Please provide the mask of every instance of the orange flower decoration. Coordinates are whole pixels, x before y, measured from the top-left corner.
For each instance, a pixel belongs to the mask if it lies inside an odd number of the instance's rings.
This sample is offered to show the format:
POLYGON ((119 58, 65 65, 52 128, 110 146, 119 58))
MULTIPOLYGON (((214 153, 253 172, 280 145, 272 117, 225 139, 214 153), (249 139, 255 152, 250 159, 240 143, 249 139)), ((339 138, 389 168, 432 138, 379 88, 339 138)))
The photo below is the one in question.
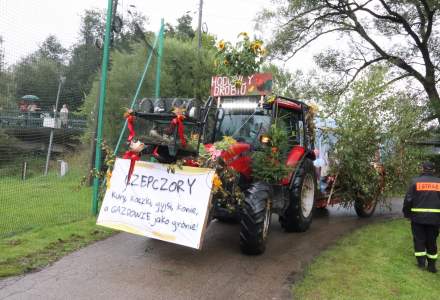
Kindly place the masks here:
POLYGON ((221 187, 222 186, 222 182, 220 178, 217 173, 215 173, 213 179, 213 186, 217 189, 221 187))

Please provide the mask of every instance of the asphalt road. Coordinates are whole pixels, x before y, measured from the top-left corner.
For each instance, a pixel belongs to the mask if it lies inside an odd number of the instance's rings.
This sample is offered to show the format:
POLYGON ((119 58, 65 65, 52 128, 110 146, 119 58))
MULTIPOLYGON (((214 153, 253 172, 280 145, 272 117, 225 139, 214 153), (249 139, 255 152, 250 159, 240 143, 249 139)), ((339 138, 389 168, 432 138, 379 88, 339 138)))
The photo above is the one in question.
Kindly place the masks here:
POLYGON ((41 271, 0 281, 0 299, 229 299, 291 299, 290 287, 294 281, 300 277, 305 267, 322 251, 342 236, 365 224, 398 216, 401 206, 400 201, 394 201, 392 211, 381 208, 376 211, 375 216, 369 219, 358 219, 353 210, 332 208, 316 216, 309 231, 302 233, 284 233, 274 215, 266 253, 260 256, 243 256, 239 250, 239 225, 231 225, 214 222, 208 228, 203 249, 199 251, 163 242, 125 233, 118 234, 73 253, 41 271))

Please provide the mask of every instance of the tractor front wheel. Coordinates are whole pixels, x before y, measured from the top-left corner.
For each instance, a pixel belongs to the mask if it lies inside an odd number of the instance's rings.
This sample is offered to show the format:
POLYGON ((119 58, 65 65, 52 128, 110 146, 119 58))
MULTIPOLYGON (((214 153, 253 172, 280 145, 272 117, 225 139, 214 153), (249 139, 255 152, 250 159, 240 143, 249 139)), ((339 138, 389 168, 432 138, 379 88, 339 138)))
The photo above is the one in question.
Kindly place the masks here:
POLYGON ((261 182, 255 182, 245 193, 245 199, 241 210, 240 233, 240 244, 241 250, 244 254, 255 255, 262 254, 265 250, 271 219, 272 209, 271 211, 270 191, 270 187, 268 184, 261 182))
POLYGON ((292 189, 289 194, 289 203, 285 212, 279 218, 281 225, 287 232, 305 232, 311 225, 314 206, 314 201, 316 188, 313 161, 306 159, 295 176, 292 189))

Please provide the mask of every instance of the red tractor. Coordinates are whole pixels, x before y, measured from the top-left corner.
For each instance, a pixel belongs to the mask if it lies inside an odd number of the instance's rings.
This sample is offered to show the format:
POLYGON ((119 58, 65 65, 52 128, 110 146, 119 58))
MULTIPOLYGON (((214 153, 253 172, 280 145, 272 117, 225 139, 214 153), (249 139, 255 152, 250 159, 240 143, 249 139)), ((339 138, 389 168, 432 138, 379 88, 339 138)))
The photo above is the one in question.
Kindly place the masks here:
POLYGON ((141 120, 136 122, 138 131, 143 133, 137 136, 146 146, 141 154, 152 160, 169 164, 182 164, 190 166, 201 166, 201 156, 209 157, 203 161, 210 163, 212 157, 216 157, 216 165, 207 165, 216 169, 223 190, 213 192, 210 215, 210 220, 235 221, 240 223, 240 246, 243 253, 250 254, 262 254, 265 250, 273 212, 278 215, 281 226, 288 232, 304 232, 310 227, 316 202, 322 207, 335 201, 327 201, 328 194, 322 194, 319 189, 316 169, 314 165, 315 156, 310 111, 310 107, 303 102, 279 96, 269 96, 273 78, 267 74, 258 74, 250 78, 245 78, 241 87, 230 86, 225 77, 213 77, 212 96, 201 108, 194 100, 184 99, 160 99, 154 100, 144 99, 133 114, 141 120), (286 133, 286 148, 282 155, 282 164, 288 168, 288 174, 278 182, 269 183, 253 177, 252 159, 257 152, 271 147, 271 127, 274 123, 286 133), (226 136, 235 142, 223 148, 219 147, 226 136))

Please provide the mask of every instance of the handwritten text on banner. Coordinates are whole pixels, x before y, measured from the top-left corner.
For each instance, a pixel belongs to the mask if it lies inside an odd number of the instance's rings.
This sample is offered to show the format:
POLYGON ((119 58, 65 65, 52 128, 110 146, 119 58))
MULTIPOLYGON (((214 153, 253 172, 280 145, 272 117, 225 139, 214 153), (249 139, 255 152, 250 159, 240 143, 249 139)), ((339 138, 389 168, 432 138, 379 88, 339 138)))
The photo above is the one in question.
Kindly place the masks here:
POLYGON ((130 160, 126 159, 116 159, 109 186, 106 192, 97 222, 100 225, 178 244, 194 248, 200 249, 207 218, 214 171, 210 169, 189 167, 175 168, 175 173, 167 172, 167 165, 140 161, 136 162, 135 168, 129 184, 126 183, 130 160))

